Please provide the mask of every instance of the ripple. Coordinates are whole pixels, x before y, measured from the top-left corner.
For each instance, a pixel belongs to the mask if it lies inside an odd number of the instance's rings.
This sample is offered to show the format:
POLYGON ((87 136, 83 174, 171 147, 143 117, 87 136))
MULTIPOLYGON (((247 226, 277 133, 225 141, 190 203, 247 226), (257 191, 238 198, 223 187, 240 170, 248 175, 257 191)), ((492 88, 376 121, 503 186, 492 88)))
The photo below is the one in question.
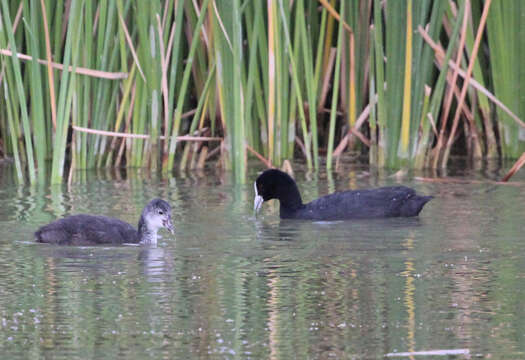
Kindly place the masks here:
MULTIPOLYGON (((19 187, 2 180, 0 218, 0 347, 8 358, 98 358, 185 358, 189 357, 296 358, 381 358, 388 353, 422 349, 467 348, 474 354, 519 358, 524 349, 518 337, 522 327, 518 317, 525 287, 524 241, 525 187, 498 187, 488 192, 483 185, 411 184, 423 192, 437 195, 418 219, 386 219, 326 222, 280 221, 277 204, 268 204, 257 217, 253 217, 251 184, 235 186, 228 177, 211 172, 163 180, 130 171, 116 176, 91 174, 70 187, 19 187), (103 247, 59 247, 32 243, 34 229, 63 215, 81 212, 113 216, 135 224, 145 203, 153 197, 163 197, 172 203, 175 235, 166 234, 156 248, 137 246, 103 247)), ((356 179, 342 174, 329 179, 296 173, 305 201, 334 190, 390 183, 392 179, 356 179)))

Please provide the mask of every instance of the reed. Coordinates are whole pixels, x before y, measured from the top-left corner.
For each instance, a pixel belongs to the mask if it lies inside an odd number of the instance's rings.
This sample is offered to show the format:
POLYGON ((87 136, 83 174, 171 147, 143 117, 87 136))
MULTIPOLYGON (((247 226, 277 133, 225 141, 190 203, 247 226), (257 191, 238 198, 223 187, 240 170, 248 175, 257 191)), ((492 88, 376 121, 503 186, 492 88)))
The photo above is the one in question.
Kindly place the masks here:
MULTIPOLYGON (((14 80, 16 87, 17 95, 19 99, 18 103, 20 107, 21 119, 24 136, 29 178, 31 182, 34 182, 36 178, 35 173, 35 165, 33 155, 33 145, 32 134, 29 119, 28 110, 26 104, 26 93, 25 91, 22 76, 20 60, 15 56, 11 56, 11 62, 14 75, 14 80)), ((4 19, 5 33, 6 33, 9 45, 13 53, 17 53, 17 49, 14 31, 11 20, 9 16, 5 16, 4 19)), ((9 14, 9 9, 7 0, 2 0, 2 10, 4 14, 9 14)))
MULTIPOLYGON (((339 86, 340 69, 343 35, 343 22, 340 20, 338 28, 337 44, 336 61, 334 79, 334 84, 332 98, 332 102, 330 114, 329 131, 328 143, 327 150, 327 157, 326 166, 329 171, 332 166, 332 155, 334 146, 335 126, 336 115, 339 86)), ((340 10, 344 19, 345 9, 345 3, 346 2, 342 1, 340 10)))
POLYGON ((17 181, 63 183, 68 166, 70 170, 119 166, 138 167, 170 174, 175 168, 187 169, 217 158, 237 182, 244 182, 250 158, 267 166, 304 162, 309 169, 319 169, 325 154, 328 169, 344 150, 367 154, 370 164, 378 167, 403 168, 446 167, 452 154, 465 154, 471 158, 518 157, 525 151, 525 97, 520 90, 525 72, 520 65, 525 47, 519 20, 525 9, 519 0, 508 0, 508 7, 496 2, 473 0, 441 1, 421 0, 379 1, 295 0, 239 1, 206 0, 98 1, 0 0, 0 155, 13 159, 17 181), (181 147, 179 141, 193 141, 181 147), (50 172, 45 165, 51 160, 50 172))
POLYGON ((200 38, 199 33, 200 33, 208 5, 209 0, 204 0, 197 23, 194 28, 189 52, 178 94, 178 99, 176 104, 170 141, 169 142, 169 147, 168 160, 163 170, 170 171, 173 169, 174 163, 176 146, 177 142, 176 137, 178 134, 182 119, 182 115, 184 102, 189 83, 195 52, 200 38))
MULTIPOLYGON (((490 54, 490 69, 494 84, 494 95, 500 99, 510 110, 522 119, 525 117, 525 93, 522 89, 525 79, 525 70, 523 66, 523 54, 525 54, 525 30, 521 27, 522 19, 525 14, 525 4, 518 0, 511 0, 503 4, 497 1, 492 3, 487 20, 487 28, 488 44, 492 50, 490 54)), ((505 157, 518 158, 525 150, 525 127, 518 124, 499 108, 497 112, 501 152, 505 157)))

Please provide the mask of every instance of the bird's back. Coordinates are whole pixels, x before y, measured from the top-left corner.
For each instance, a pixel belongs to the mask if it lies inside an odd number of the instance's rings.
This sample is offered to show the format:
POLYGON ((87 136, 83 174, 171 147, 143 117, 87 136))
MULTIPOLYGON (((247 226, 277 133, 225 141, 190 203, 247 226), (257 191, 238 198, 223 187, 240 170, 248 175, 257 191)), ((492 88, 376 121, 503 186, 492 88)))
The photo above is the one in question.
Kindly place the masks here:
POLYGON ((339 192, 324 196, 305 205, 294 214, 294 218, 325 220, 337 220, 346 219, 369 218, 400 217, 417 216, 426 202, 427 202, 433 197, 429 196, 422 196, 416 195, 415 190, 404 186, 396 186, 392 187, 385 187, 374 189, 358 190, 339 192))
POLYGON ((139 242, 137 231, 134 227, 127 223, 117 219, 103 216, 87 215, 81 214, 67 217, 53 222, 42 227, 35 232, 35 238, 37 242, 58 244, 61 245, 87 245, 110 244, 135 243, 139 242))

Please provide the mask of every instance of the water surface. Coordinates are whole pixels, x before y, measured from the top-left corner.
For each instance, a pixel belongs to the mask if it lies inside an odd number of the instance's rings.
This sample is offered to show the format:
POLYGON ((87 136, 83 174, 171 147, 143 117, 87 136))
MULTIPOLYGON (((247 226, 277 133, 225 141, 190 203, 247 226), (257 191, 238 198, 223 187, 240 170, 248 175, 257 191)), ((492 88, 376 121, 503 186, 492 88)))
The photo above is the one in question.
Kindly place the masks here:
MULTIPOLYGON (((382 358, 386 353, 447 349, 468 349, 470 355, 450 355, 439 358, 524 358, 525 350, 525 176, 517 174, 514 185, 495 186, 482 174, 467 174, 475 183, 430 183, 407 179, 400 182, 437 197, 425 207, 419 218, 329 222, 279 221, 277 204, 264 204, 261 216, 253 218, 253 184, 234 185, 227 174, 211 171, 159 180, 137 172, 98 175, 91 172, 69 186, 17 186, 5 170, 0 173, 0 350, 4 358, 104 359, 185 358, 270 358, 275 359, 338 358, 359 359, 382 358), (153 197, 161 197, 172 203, 175 236, 163 231, 158 247, 62 247, 33 243, 33 232, 41 225, 68 214, 93 213, 117 217, 135 225, 143 206, 153 197)), ((295 175, 305 201, 334 191, 397 184, 396 178, 372 176, 360 169, 347 169, 332 175, 312 175, 298 170, 295 175)), ((253 170, 248 177, 253 180, 257 173, 253 170)))

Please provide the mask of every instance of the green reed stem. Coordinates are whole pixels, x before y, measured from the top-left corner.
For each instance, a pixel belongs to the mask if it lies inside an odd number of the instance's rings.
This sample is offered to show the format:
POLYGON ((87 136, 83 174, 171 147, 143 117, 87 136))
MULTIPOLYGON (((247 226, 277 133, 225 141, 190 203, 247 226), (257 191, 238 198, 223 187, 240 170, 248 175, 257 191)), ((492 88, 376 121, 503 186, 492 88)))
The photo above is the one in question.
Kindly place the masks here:
POLYGON ((172 129, 171 138, 169 141, 168 161, 163 171, 172 171, 174 164, 174 160, 177 142, 176 138, 179 132, 184 101, 187 90, 188 92, 189 79, 197 45, 200 39, 199 33, 202 31, 202 26, 208 5, 209 0, 204 0, 198 20, 193 32, 192 43, 191 42, 189 53, 184 71, 181 85, 178 96, 177 104, 175 110, 174 121, 174 125, 172 129))
POLYGON ((299 114, 301 121, 301 125, 303 133, 307 164, 308 169, 312 169, 312 164, 310 144, 306 122, 306 117, 304 111, 303 100, 298 76, 297 67, 295 60, 293 57, 293 51, 290 38, 290 35, 287 24, 285 20, 284 6, 282 0, 279 0, 279 4, 284 31, 285 38, 288 50, 289 59, 291 66, 292 79, 296 97, 297 97, 299 114))
POLYGON ((57 115, 57 126, 55 138, 52 165, 51 182, 57 184, 62 182, 65 160, 67 134, 72 97, 74 92, 76 75, 75 72, 78 56, 78 52, 72 55, 72 49, 77 49, 80 37, 80 30, 82 27, 82 21, 81 12, 82 14, 83 1, 79 0, 72 0, 64 55, 64 65, 66 69, 72 64, 72 71, 63 71, 62 73, 57 115))
MULTIPOLYGON (((338 32, 336 56, 336 60, 335 71, 333 80, 332 101, 330 112, 329 135, 327 149, 327 153, 326 166, 327 170, 331 170, 332 166, 332 159, 334 147, 335 129, 335 123, 337 112, 338 97, 339 93, 341 58, 342 49, 343 29, 343 23, 344 22, 340 21, 338 27, 338 32)), ((345 10, 345 2, 343 1, 341 2, 340 11, 341 17, 344 18, 345 10)))
MULTIPOLYGON (((10 56, 14 72, 16 87, 18 96, 20 99, 20 109, 22 116, 22 125, 24 132, 24 136, 26 148, 27 159, 29 178, 30 182, 34 183, 36 179, 35 172, 35 167, 33 153, 33 147, 31 135, 31 128, 29 120, 28 111, 26 105, 26 97, 21 72, 20 62, 17 56, 10 56)), ((3 22, 6 29, 7 36, 11 50, 15 54, 17 53, 17 49, 11 20, 9 14, 9 9, 7 0, 2 0, 2 8, 4 16, 3 22)))

